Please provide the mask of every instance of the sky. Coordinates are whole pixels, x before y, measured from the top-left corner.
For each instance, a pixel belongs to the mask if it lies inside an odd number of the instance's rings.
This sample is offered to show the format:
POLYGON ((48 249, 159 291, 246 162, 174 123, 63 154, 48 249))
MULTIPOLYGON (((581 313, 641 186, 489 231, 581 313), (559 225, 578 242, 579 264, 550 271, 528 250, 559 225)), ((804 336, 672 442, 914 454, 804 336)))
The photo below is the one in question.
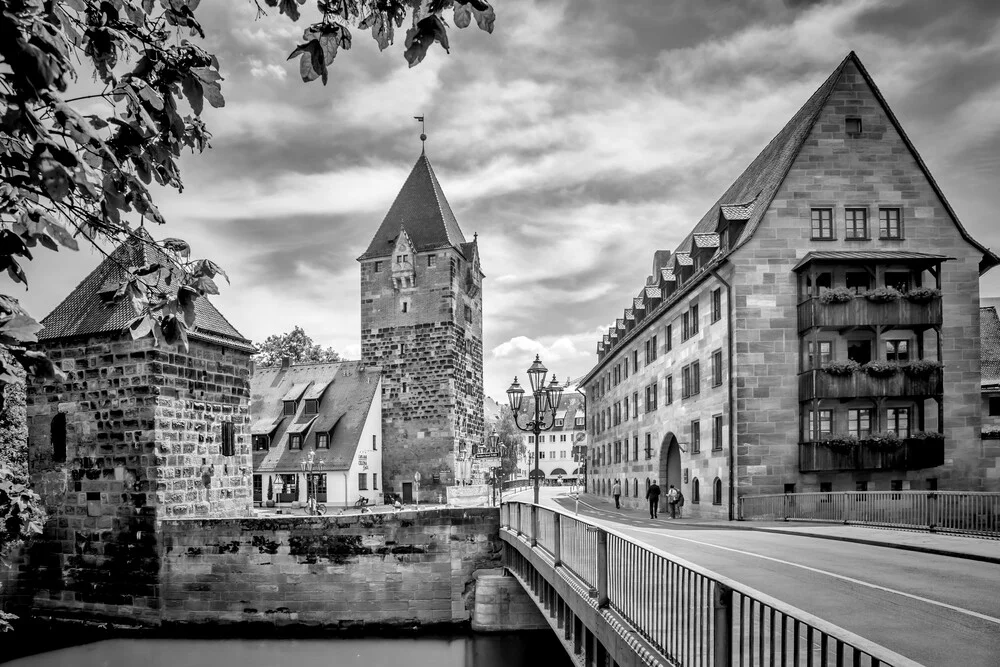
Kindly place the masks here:
MULTIPOLYGON (((203 2, 197 12, 208 35, 204 46, 220 58, 226 107, 202 114, 213 136, 211 151, 181 159, 185 190, 154 193, 168 225, 149 230, 156 238, 180 237, 225 268, 231 281, 213 301, 243 335, 257 342, 297 326, 349 359, 360 356, 359 255, 364 251, 421 151, 416 115, 426 116, 428 156, 467 239, 478 233, 483 273, 485 391, 501 401, 514 375, 523 377, 535 354, 561 378, 579 378, 596 363, 596 343, 643 285, 656 249, 672 250, 851 49, 858 53, 968 231, 985 246, 1000 250, 995 194, 1000 177, 1000 4, 993 0, 537 0, 494 0, 498 17, 493 35, 470 28, 450 30, 451 54, 434 45, 423 63, 408 69, 402 39, 381 54, 369 35, 355 30, 354 46, 332 64, 329 85, 301 82, 297 59, 285 61, 316 12, 311 1, 298 24, 273 14, 258 21, 252 1, 203 2)), ((95 251, 52 254, 40 250, 28 270, 30 291, 15 295, 39 318, 52 310, 101 259, 95 251)), ((983 296, 1000 296, 1000 268, 980 281, 983 296)))

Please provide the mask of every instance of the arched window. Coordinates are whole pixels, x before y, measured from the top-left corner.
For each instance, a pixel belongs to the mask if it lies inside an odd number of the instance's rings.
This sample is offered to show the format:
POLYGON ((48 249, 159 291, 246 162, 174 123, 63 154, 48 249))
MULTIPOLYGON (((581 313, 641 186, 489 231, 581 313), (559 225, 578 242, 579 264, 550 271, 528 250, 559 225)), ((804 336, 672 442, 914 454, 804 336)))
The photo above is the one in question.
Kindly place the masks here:
POLYGON ((722 505, 722 480, 718 477, 714 479, 713 490, 713 505, 722 505))
POLYGON ((634 494, 637 498, 638 494, 638 479, 634 477, 633 484, 633 488, 634 494))
POLYGON ((646 478, 645 483, 645 487, 647 492, 651 485, 651 480, 648 478, 646 478))
POLYGON ((50 426, 50 440, 53 450, 53 461, 59 463, 65 462, 67 457, 67 446, 66 442, 67 430, 66 413, 58 412, 52 420, 50 426))
POLYGON ((628 497, 629 493, 628 488, 627 479, 626 479, 623 485, 623 490, 625 498, 626 497, 628 497))
POLYGON ((700 483, 698 479, 694 477, 692 484, 692 504, 700 504, 700 483))

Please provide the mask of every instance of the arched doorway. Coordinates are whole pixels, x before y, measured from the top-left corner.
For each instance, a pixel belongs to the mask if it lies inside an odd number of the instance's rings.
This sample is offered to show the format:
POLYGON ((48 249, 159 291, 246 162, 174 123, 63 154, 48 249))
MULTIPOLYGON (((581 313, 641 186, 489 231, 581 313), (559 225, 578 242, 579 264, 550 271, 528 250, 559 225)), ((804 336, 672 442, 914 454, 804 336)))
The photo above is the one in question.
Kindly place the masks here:
POLYGON ((661 488, 660 504, 662 512, 666 505, 666 495, 671 484, 680 490, 682 483, 682 476, 680 450, 676 437, 672 432, 668 432, 662 440, 659 461, 659 474, 657 481, 661 488))

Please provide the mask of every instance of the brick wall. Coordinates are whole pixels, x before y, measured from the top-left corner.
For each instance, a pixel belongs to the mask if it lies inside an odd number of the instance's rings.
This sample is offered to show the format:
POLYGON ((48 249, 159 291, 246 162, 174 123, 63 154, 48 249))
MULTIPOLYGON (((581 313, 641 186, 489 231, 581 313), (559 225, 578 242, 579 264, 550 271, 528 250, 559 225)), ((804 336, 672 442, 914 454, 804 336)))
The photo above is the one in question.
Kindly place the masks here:
POLYGON ((160 573, 163 622, 181 623, 257 622, 330 626, 362 624, 428 624, 470 621, 474 600, 474 571, 500 566, 499 511, 449 509, 335 517, 292 517, 276 519, 171 519, 161 523, 163 551, 160 573))

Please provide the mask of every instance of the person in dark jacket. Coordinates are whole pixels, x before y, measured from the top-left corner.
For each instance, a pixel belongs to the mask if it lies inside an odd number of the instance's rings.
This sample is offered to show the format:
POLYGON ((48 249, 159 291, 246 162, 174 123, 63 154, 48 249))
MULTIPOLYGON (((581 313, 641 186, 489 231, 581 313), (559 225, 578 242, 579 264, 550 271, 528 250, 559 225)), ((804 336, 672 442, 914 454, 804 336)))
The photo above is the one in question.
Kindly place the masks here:
POLYGON ((659 498, 661 493, 661 490, 655 479, 647 489, 646 496, 649 502, 650 517, 653 519, 657 518, 659 498))
POLYGON ((613 485, 612 489, 612 493, 615 503, 616 509, 620 509, 620 499, 622 491, 620 482, 616 480, 613 485))

